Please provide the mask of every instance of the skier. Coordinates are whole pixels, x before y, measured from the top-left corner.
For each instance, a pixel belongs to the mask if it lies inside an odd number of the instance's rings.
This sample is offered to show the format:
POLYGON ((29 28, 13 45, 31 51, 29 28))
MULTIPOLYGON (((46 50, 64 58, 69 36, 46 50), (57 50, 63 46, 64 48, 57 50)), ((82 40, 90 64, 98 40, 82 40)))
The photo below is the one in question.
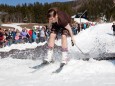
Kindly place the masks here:
POLYGON ((115 36, 115 23, 113 23, 112 27, 113 31, 113 35, 115 36))
POLYGON ((43 63, 51 63, 53 59, 52 57, 54 45, 55 39, 57 34, 60 33, 61 33, 62 45, 62 58, 61 62, 60 67, 66 65, 69 60, 67 52, 68 52, 67 40, 67 36, 70 35, 72 41, 75 45, 75 41, 74 38, 70 24, 71 19, 69 15, 66 13, 57 9, 58 8, 51 8, 50 10, 49 8, 47 15, 49 23, 51 26, 51 32, 48 42, 48 47, 47 56, 48 57, 44 58, 43 63))

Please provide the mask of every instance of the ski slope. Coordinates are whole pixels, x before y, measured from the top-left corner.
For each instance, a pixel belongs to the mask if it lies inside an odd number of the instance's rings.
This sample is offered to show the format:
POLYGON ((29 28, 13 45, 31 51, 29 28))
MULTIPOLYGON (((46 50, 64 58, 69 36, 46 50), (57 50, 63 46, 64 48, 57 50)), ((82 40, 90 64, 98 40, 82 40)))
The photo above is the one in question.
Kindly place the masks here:
POLYGON ((85 86, 83 85, 90 86, 98 86, 96 85, 103 86, 114 86, 115 84, 115 61, 98 61, 92 60, 88 61, 76 60, 72 60, 67 64, 69 65, 65 66, 63 70, 58 74, 52 74, 52 72, 58 68, 59 64, 59 63, 52 64, 45 67, 43 69, 37 70, 29 68, 30 67, 36 66, 36 65, 40 64, 41 61, 24 60, 16 59, 7 58, 5 59, 1 59, 0 62, 0 86, 39 86, 74 86, 78 85, 79 86, 85 86))
MULTIPOLYGON (((59 67, 60 63, 60 62, 56 60, 56 62, 38 70, 39 69, 34 69, 30 68, 38 65, 42 62, 41 60, 21 59, 15 59, 8 57, 9 58, 0 59, 0 86, 98 86, 115 86, 115 60, 108 60, 97 61, 92 59, 92 58, 88 61, 78 60, 76 58, 84 57, 81 53, 75 46, 71 46, 70 38, 68 38, 69 54, 69 55, 71 58, 70 62, 67 64, 59 74, 53 74, 52 72, 56 70, 59 67)), ((100 24, 93 27, 91 27, 84 31, 84 30, 77 35, 76 37, 75 35, 76 43, 79 47, 84 53, 89 53, 90 57, 96 57, 97 57, 104 54, 101 53, 115 53, 115 38, 112 34, 112 32, 111 27, 112 23, 108 23, 104 24, 100 24)), ((45 44, 46 43, 41 44, 43 43, 39 44, 34 43, 32 44, 21 44, 15 45, 15 44, 9 47, 7 47, 0 49, 1 52, 8 52, 13 49, 17 49, 24 50, 28 48, 36 48, 37 46, 41 46, 45 44)), ((60 42, 61 40, 56 41, 56 45, 60 46, 61 45, 60 42)), ((57 58, 61 55, 55 57, 57 57, 57 58)))

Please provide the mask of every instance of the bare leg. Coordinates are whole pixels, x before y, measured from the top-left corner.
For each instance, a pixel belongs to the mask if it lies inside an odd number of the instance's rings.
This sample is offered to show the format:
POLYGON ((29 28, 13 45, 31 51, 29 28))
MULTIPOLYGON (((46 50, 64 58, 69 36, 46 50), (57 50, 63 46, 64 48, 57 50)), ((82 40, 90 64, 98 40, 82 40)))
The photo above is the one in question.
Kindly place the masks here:
POLYGON ((63 49, 67 48, 67 36, 66 35, 62 35, 62 47, 63 49))
POLYGON ((62 35, 62 59, 61 63, 67 64, 68 60, 69 62, 68 54, 66 53, 68 53, 67 40, 67 36, 66 35, 62 35))
POLYGON ((54 59, 52 57, 53 53, 53 49, 55 41, 56 35, 55 33, 51 33, 48 41, 48 46, 47 57, 43 60, 49 62, 49 63, 54 59))
POLYGON ((51 33, 49 38, 48 45, 49 46, 53 48, 54 46, 56 35, 55 33, 51 33))

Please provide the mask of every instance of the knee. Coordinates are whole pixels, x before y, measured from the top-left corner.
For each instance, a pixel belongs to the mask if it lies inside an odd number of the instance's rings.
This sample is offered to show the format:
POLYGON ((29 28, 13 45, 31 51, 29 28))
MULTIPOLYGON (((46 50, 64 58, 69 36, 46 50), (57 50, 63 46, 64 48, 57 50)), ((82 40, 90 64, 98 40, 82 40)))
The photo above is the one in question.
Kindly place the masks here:
POLYGON ((68 38, 67 37, 66 35, 62 35, 62 39, 64 38, 68 38))

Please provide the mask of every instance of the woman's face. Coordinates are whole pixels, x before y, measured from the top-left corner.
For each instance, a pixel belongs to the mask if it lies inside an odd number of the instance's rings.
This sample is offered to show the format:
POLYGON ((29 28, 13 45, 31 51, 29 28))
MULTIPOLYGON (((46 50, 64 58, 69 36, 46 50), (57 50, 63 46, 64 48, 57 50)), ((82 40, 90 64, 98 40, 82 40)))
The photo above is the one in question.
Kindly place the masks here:
POLYGON ((54 18, 54 16, 51 16, 49 19, 49 23, 53 23, 57 22, 57 14, 54 18))

